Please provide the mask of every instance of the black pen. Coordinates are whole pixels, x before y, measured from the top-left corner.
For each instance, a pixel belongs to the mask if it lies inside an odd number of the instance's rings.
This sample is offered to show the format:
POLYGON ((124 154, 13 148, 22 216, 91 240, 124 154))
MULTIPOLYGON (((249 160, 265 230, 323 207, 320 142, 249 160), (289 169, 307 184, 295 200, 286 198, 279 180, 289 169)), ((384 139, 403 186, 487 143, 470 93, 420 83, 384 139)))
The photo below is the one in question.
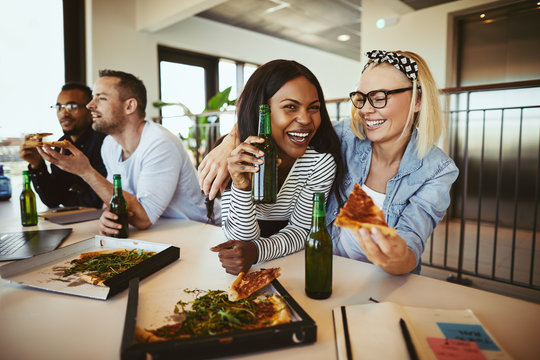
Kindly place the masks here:
POLYGON ((347 360, 352 360, 352 352, 350 338, 348 327, 348 323, 347 319, 346 310, 345 306, 341 306, 341 311, 344 330, 344 336, 346 348, 346 356, 347 360))
POLYGON ((400 317, 400 322, 399 320, 401 330, 406 343, 407 349, 411 360, 417 360, 419 359, 415 348, 413 343, 405 321, 401 318, 400 317))

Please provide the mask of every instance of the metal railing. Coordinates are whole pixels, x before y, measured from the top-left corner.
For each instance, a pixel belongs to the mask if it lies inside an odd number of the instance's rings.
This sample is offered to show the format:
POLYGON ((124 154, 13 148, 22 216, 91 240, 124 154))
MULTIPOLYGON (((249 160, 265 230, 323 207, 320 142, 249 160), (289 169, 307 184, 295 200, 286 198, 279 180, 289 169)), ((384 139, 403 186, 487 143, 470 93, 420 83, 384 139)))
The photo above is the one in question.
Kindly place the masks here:
POLYGON ((460 170, 460 175, 452 189, 452 201, 445 220, 436 229, 426 245, 426 252, 422 259, 424 265, 456 272, 447 280, 468 285, 472 280, 462 277, 466 275, 534 289, 540 289, 540 256, 537 252, 538 222, 538 208, 540 193, 540 95, 540 81, 521 82, 449 89, 442 90, 449 127, 448 138, 448 151, 460 170), (517 104, 510 99, 508 104, 493 107, 491 97, 509 99, 512 92, 518 92, 522 104, 517 104))

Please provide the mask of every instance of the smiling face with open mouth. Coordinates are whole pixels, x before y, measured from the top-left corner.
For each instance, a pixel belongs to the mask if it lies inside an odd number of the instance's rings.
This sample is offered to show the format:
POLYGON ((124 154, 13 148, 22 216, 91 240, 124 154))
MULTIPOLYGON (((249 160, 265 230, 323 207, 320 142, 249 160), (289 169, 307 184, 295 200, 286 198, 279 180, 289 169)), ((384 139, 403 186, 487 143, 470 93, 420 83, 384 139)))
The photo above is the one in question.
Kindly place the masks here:
MULTIPOLYGON (((407 122, 412 96, 412 91, 405 91, 400 93, 388 94, 385 107, 380 108, 376 108, 366 99, 364 106, 357 110, 361 118, 366 135, 370 141, 380 143, 399 139, 407 122)), ((388 91, 407 87, 411 86, 411 81, 402 73, 393 66, 385 63, 375 66, 368 67, 362 75, 358 91, 365 94, 378 90, 388 91)), ((382 99, 372 98, 372 101, 376 104, 382 99)), ((415 107, 414 111, 419 111, 419 102, 415 107)), ((384 93, 378 92, 374 96, 380 95, 384 97, 384 93)))
POLYGON ((121 98, 117 86, 120 80, 113 77, 105 76, 97 79, 93 92, 93 99, 87 104, 87 108, 90 110, 93 122, 92 126, 94 130, 99 131, 105 134, 113 135, 121 132, 124 125, 125 111, 124 102, 121 98))
POLYGON ((316 87, 308 80, 302 76, 285 83, 268 101, 271 111, 272 135, 275 142, 278 148, 279 156, 282 160, 282 165, 291 164, 298 158, 304 155, 310 141, 321 124, 320 103, 316 87))

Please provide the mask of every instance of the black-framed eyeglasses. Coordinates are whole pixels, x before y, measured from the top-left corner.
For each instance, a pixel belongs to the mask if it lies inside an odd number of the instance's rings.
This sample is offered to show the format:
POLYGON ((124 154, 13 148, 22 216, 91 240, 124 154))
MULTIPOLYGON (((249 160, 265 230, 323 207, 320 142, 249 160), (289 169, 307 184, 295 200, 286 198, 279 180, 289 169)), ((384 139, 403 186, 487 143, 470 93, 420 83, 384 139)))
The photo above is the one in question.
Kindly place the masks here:
POLYGON ((388 95, 391 94, 401 93, 413 89, 413 87, 409 87, 405 88, 401 88, 393 90, 375 90, 371 91, 366 94, 358 91, 352 92, 349 95, 352 102, 355 107, 359 109, 362 109, 366 102, 366 97, 373 108, 377 109, 384 108, 387 103, 388 95))
POLYGON ((50 107, 56 109, 57 112, 59 112, 64 108, 69 113, 74 112, 81 108, 83 108, 86 106, 83 104, 71 103, 69 103, 65 104, 55 104, 50 107))

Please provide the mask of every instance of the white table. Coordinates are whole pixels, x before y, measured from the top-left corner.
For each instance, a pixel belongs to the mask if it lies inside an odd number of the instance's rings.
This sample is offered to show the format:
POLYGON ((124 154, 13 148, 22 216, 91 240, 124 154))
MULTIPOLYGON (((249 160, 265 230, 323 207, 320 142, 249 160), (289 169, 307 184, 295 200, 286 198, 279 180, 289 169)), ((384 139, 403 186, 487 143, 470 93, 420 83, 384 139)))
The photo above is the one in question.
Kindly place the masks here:
MULTIPOLYGON (((318 335, 316 344, 247 355, 238 357, 242 359, 332 359, 336 356, 331 308, 341 305, 368 303, 370 297, 382 301, 391 301, 406 305, 453 309, 470 308, 509 354, 517 359, 537 359, 540 352, 540 305, 520 300, 416 275, 392 276, 372 265, 340 257, 334 257, 334 283, 332 296, 326 300, 312 300, 304 295, 304 253, 301 252, 266 263, 265 267, 282 267, 280 282, 317 323, 318 335)), ((95 300, 38 290, 10 283, 2 279, 0 283, 0 359, 118 359, 127 301, 127 290, 106 301, 95 300)), ((175 288, 207 288, 216 283, 229 283, 234 278, 223 271, 215 253, 210 252, 208 248, 224 239, 221 229, 208 225, 187 221, 161 220, 149 230, 131 232, 130 238, 174 244, 181 248, 180 259, 142 281, 140 287, 140 295, 156 294, 175 288)), ((78 223, 64 245, 95 236, 97 229, 97 221, 78 223)), ((20 230, 18 213, 14 214, 6 203, 0 203, 0 229, 5 230, 20 230)), ((61 226, 41 220, 36 228, 57 228, 61 226)), ((369 358, 377 359, 377 354, 370 354, 369 358)))

